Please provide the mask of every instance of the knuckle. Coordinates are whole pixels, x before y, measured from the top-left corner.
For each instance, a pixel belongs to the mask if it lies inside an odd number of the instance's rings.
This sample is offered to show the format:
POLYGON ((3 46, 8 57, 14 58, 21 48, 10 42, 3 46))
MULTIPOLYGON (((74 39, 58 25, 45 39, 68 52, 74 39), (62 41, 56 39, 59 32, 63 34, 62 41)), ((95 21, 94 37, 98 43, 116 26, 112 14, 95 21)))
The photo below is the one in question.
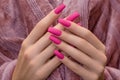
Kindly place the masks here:
POLYGON ((104 65, 105 65, 107 61, 107 58, 104 54, 103 59, 104 65))
POLYGON ((21 45, 22 48, 26 49, 28 45, 26 41, 24 40, 21 45))
POLYGON ((32 46, 28 46, 30 47, 26 49, 22 52, 24 52, 23 56, 25 60, 29 60, 32 59, 33 55, 32 56, 34 49, 34 47, 32 46))
POLYGON ((27 50, 25 51, 23 56, 25 60, 30 60, 31 59, 30 52, 31 51, 27 50))
POLYGON ((106 55, 102 53, 99 54, 102 54, 101 59, 101 61, 102 65, 106 65, 107 59, 106 55))
POLYGON ((35 66, 35 62, 31 61, 30 60, 29 65, 30 69, 34 68, 35 66))
POLYGON ((102 73, 103 73, 104 69, 104 67, 103 66, 99 66, 97 69, 97 72, 96 72, 98 75, 102 73))

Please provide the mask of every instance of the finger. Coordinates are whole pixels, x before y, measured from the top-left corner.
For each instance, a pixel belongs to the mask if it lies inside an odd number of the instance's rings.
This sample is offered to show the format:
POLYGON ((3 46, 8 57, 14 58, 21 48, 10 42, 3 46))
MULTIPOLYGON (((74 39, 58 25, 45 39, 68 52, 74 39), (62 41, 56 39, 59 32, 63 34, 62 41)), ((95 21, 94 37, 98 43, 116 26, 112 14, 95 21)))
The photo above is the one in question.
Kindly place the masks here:
MULTIPOLYGON (((50 44, 50 40, 48 39, 49 37, 49 33, 48 32, 38 40, 34 45, 34 47, 37 48, 33 50, 37 51, 35 52, 38 53, 42 51, 50 44), (40 49, 37 49, 38 47, 40 49)), ((70 15, 65 19, 73 21, 74 20, 79 17, 79 13, 75 12, 74 13, 70 15)), ((60 24, 58 24, 54 27, 61 30, 62 30, 63 26, 60 24)))
POLYGON ((88 80, 88 79, 91 80, 95 80, 93 79, 91 78, 93 77, 90 77, 95 75, 96 76, 94 72, 90 72, 90 71, 86 69, 79 64, 71 60, 67 57, 63 55, 63 54, 58 51, 53 52, 55 53, 55 54, 64 65, 65 65, 71 70, 83 78, 83 79, 88 80), (92 73, 92 75, 90 74, 92 73))
MULTIPOLYGON (((72 57, 74 56, 74 59, 78 59, 78 61, 81 61, 81 60, 79 60, 79 57, 81 57, 80 59, 82 59, 83 54, 85 57, 89 57, 90 56, 91 59, 96 60, 97 62, 103 65, 103 63, 105 63, 104 57, 100 57, 95 55, 97 55, 97 53, 94 53, 94 50, 92 54, 92 51, 91 48, 89 48, 89 45, 86 44, 87 44, 82 42, 84 45, 86 45, 86 47, 85 46, 84 47, 82 47, 83 49, 86 50, 86 53, 83 52, 84 52, 78 49, 77 49, 63 41, 62 41, 56 37, 52 35, 49 38, 53 43, 55 43, 55 44, 60 49, 67 53, 72 57), (87 50, 87 49, 90 49, 91 51, 87 50), (78 57, 78 55, 81 55, 78 57), (85 56, 86 54, 87 56, 85 56), (77 56, 78 58, 76 58, 77 56), (78 55, 75 54, 78 54, 78 55), (96 58, 96 57, 98 57, 96 58), (97 58, 99 58, 97 59, 97 58), (88 48, 87 47, 88 47, 88 48), (86 49, 87 48, 87 49, 86 49), (88 51, 88 52, 87 51, 88 51), (75 55, 76 55, 76 56, 75 55), (101 59, 102 58, 102 59, 101 59)), ((79 44, 79 42, 78 43, 79 46, 82 45, 81 43, 79 44)), ((84 63, 85 61, 83 61, 84 63)), ((98 53, 99 54, 99 53, 98 53)), ((88 63, 87 64, 88 64, 88 63)))
POLYGON ((36 57, 34 57, 34 59, 32 60, 32 63, 39 62, 39 64, 36 65, 36 67, 41 67, 42 65, 45 64, 48 60, 50 60, 50 58, 54 55, 53 52, 56 48, 53 44, 51 44, 46 49, 44 49, 44 51, 41 52, 40 54, 39 54, 36 57), (39 61, 40 61, 40 62, 39 61))
POLYGON ((60 14, 65 7, 65 5, 63 4, 57 7, 57 8, 53 10, 44 18, 39 22, 38 23, 28 36, 25 41, 29 44, 32 44, 38 40, 45 32, 50 25, 60 16, 60 14))
POLYGON ((40 67, 36 74, 40 76, 43 76, 44 78, 45 74, 47 78, 48 77, 61 63, 57 57, 55 57, 49 61, 41 68, 40 67))
POLYGON ((69 21, 61 19, 59 19, 58 22, 64 26, 65 28, 66 26, 66 30, 67 29, 73 33, 83 38, 89 42, 95 47, 98 49, 103 51, 104 53, 105 51, 105 47, 97 37, 93 34, 91 34, 93 33, 88 30, 84 28, 79 26, 79 25, 69 21))
MULTIPOLYGON (((100 72, 98 71, 98 67, 99 65, 101 69, 102 68, 101 65, 104 65, 99 61, 95 60, 91 58, 84 53, 77 49, 63 42, 62 42, 56 38, 54 38, 54 43, 57 44, 55 43, 60 44, 55 46, 58 46, 56 47, 63 51, 77 61, 82 64, 89 68, 90 70, 94 70, 96 72, 100 72), (55 42, 55 40, 56 40, 56 41, 55 42), (91 64, 92 64, 92 65, 91 66, 91 64), (96 65, 95 66, 95 64, 96 64, 96 65)), ((53 36, 52 38, 50 37, 51 40, 53 40, 53 36)))
POLYGON ((81 38, 80 37, 73 34, 69 33, 65 31, 60 30, 55 28, 49 28, 48 31, 53 34, 60 38, 61 40, 65 41, 65 42, 70 44, 77 48, 91 57, 96 60, 101 61, 102 61, 101 57, 105 57, 105 55, 104 54, 100 54, 102 53, 98 50, 92 45, 87 41, 85 39, 81 38))
MULTIPOLYGON (((29 69, 31 69, 32 66, 32 70, 31 71, 36 72, 39 68, 43 68, 43 66, 47 64, 47 65, 50 65, 48 64, 49 61, 51 63, 51 66, 53 64, 52 62, 54 62, 55 66, 53 65, 54 68, 56 66, 57 67, 57 65, 59 65, 61 62, 57 58, 56 59, 53 57, 54 55, 53 52, 57 48, 52 44, 46 48, 43 52, 37 55, 36 55, 36 57, 35 57, 33 59, 28 62, 30 63, 29 69), (54 60, 57 60, 57 61, 54 62, 54 60), (51 58, 53 58, 51 59, 51 58)), ((43 72, 42 70, 40 72, 42 71, 43 72)), ((39 75, 39 76, 41 76, 39 75)), ((50 66, 49 66, 50 67, 50 66)), ((46 68, 46 67, 45 67, 46 68)), ((45 69, 46 70, 46 69, 45 69)), ((49 72, 49 71, 48 71, 49 72)), ((46 72, 45 72, 46 73, 46 72)), ((38 73, 37 73, 38 74, 38 73)), ((44 76, 44 75, 43 75, 44 76)))

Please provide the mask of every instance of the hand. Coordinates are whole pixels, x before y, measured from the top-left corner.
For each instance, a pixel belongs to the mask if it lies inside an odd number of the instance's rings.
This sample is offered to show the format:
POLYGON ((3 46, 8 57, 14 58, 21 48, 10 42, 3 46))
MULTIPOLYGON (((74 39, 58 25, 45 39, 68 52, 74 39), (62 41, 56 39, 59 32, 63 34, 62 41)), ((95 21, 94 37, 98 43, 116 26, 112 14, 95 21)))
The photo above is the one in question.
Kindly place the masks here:
MULTIPOLYGON (((48 32, 46 33, 47 28, 59 17, 59 14, 56 15, 53 10, 51 13, 47 15, 44 19, 41 20, 31 32, 28 36, 23 42, 19 55, 19 57, 17 65, 13 74, 13 76, 12 80, 32 80, 30 79, 35 80, 43 80, 47 78, 53 70, 57 68, 57 67, 62 63, 58 60, 59 59, 53 56, 53 51, 57 48, 52 44, 51 43, 48 38, 49 37, 49 33, 48 32), (47 24, 45 23, 43 22, 47 22, 47 24)), ((72 21, 76 19, 78 16, 79 18, 79 14, 75 12, 76 13, 74 13, 66 18, 68 20, 72 21)), ((62 30, 63 28, 64 27, 60 24, 58 24, 54 27, 62 30)))
MULTIPOLYGON (((60 30, 53 28, 49 29, 53 35, 50 36, 50 40, 54 43, 55 43, 55 46, 59 48, 59 49, 63 51, 61 52, 57 50, 54 51, 55 55, 60 59, 60 61, 74 72, 80 76, 85 80, 99 80, 100 78, 103 74, 104 69, 107 59, 105 55, 105 46, 88 30, 80 26, 79 25, 69 21, 60 19, 59 22, 60 23, 65 27, 66 27, 67 30, 71 32, 72 33, 70 33, 60 30), (77 61, 75 61, 71 60, 71 59, 64 55, 64 53, 68 55, 77 61), (55 34, 55 32, 59 32, 59 36, 55 34), (80 65, 81 63, 82 65, 82 66, 80 65), (54 34, 53 32, 54 30, 54 34)), ((101 80, 103 80, 102 78, 101 80)))
POLYGON ((18 60, 17 64, 13 73, 12 80, 44 80, 49 76, 52 71, 58 67, 59 64, 60 66, 60 61, 55 57, 51 59, 52 55, 53 57, 53 52, 56 47, 51 44, 49 43, 51 43, 48 38, 49 34, 50 33, 46 33, 47 28, 58 18, 60 14, 58 12, 64 8, 64 6, 63 4, 61 8, 61 5, 59 11, 58 9, 59 7, 52 11, 44 18, 38 23, 28 36, 23 42, 21 48, 18 58, 18 60))

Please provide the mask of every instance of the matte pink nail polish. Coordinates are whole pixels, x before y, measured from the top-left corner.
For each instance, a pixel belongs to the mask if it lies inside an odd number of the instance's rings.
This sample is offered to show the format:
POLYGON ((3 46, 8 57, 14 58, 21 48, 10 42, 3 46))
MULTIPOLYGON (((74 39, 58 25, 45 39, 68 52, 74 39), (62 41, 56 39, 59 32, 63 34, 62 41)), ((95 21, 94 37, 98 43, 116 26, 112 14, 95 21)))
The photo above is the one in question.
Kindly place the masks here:
POLYGON ((54 11, 57 15, 58 14, 63 11, 63 10, 65 7, 65 5, 63 4, 59 5, 54 11))
POLYGON ((79 17, 80 16, 78 12, 74 12, 74 13, 70 15, 65 19, 71 21, 72 21, 79 17))
POLYGON ((54 53, 59 59, 63 59, 64 57, 64 55, 57 50, 55 50, 54 53))
POLYGON ((60 36, 62 32, 59 30, 52 27, 50 27, 48 28, 48 32, 49 32, 57 36, 60 36))
POLYGON ((56 37, 52 35, 50 35, 49 39, 53 42, 58 45, 59 44, 61 43, 61 40, 56 37))
POLYGON ((61 24, 66 27, 70 27, 71 23, 66 20, 60 19, 57 21, 61 24))

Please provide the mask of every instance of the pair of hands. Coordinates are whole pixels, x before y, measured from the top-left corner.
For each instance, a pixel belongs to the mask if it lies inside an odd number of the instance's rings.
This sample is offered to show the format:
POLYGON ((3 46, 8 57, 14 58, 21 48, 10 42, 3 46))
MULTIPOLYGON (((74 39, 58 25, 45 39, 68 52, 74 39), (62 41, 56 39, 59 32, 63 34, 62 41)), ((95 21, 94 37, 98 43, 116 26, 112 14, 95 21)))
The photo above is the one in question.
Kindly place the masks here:
POLYGON ((44 18, 37 24, 28 36, 23 42, 21 46, 21 49, 19 53, 18 60, 17 64, 13 73, 12 80, 43 80, 47 79, 48 76, 62 63, 72 70, 74 72, 80 76, 85 80, 99 80, 104 70, 105 65, 107 58, 106 60, 105 51, 105 46, 88 30, 82 27, 81 27, 73 22, 67 21, 66 20, 74 20, 76 18, 75 14, 71 16, 72 15, 68 16, 65 20, 59 20, 59 23, 61 24, 57 24, 55 27, 48 30, 48 26, 52 25, 53 22, 57 20, 57 19, 60 15, 62 10, 64 9, 64 5, 57 7, 56 9, 52 11, 44 18), (75 62, 68 57, 69 56, 76 60, 78 62, 75 62), (64 31, 64 28, 62 28, 66 26, 68 26, 66 29, 69 31, 64 31), (62 51, 60 52, 55 49, 59 49, 62 51), (51 32, 54 35, 50 36, 51 32), (83 66, 82 67, 79 63, 83 64, 83 66), (53 42, 52 44, 50 40, 54 41, 53 42), (55 57, 53 53, 55 53, 56 56, 55 57), (47 30, 50 32, 46 32, 47 30))

